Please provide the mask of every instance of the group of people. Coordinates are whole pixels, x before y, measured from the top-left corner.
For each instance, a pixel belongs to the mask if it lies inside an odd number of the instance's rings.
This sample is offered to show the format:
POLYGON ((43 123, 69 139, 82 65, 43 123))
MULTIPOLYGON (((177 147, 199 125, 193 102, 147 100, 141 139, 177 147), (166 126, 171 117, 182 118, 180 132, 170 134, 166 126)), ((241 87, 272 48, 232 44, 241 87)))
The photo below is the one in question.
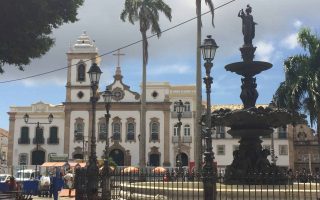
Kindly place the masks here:
POLYGON ((53 195, 54 200, 57 200, 58 198, 58 192, 61 191, 62 188, 66 188, 69 189, 69 197, 71 194, 71 190, 73 187, 73 174, 69 170, 67 174, 62 173, 60 170, 56 170, 56 173, 50 173, 50 188, 49 195, 50 199, 53 195))
MULTIPOLYGON (((54 200, 58 200, 58 193, 62 188, 66 188, 69 189, 69 195, 71 195, 71 191, 73 188, 73 175, 70 171, 65 175, 61 173, 57 170, 56 173, 50 173, 49 177, 43 176, 39 178, 39 185, 38 189, 45 186, 46 185, 48 185, 49 195, 50 198, 54 197, 54 200)), ((21 183, 16 181, 16 180, 12 175, 7 182, 6 182, 8 186, 9 191, 18 191, 22 190, 21 183)))

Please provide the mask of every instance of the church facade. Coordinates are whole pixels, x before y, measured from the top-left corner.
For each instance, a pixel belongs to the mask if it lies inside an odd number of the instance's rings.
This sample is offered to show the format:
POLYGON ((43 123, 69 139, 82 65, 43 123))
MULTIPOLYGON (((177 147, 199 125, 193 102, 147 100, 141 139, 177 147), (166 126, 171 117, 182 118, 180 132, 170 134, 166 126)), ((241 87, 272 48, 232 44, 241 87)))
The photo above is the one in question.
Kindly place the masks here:
MULTIPOLYGON (((40 102, 24 107, 11 107, 9 113, 9 146, 8 159, 9 165, 33 165, 47 161, 54 155, 67 155, 69 159, 88 159, 90 152, 92 111, 90 102, 91 90, 89 77, 87 72, 94 61, 100 65, 97 48, 89 37, 84 32, 67 53, 68 69, 67 73, 66 94, 65 102, 61 105, 52 105, 40 102), (35 137, 38 124, 25 124, 23 117, 26 113, 30 116, 30 122, 40 122, 40 131, 38 143, 35 137), (41 124, 47 122, 47 116, 52 113, 54 118, 51 124, 41 124)), ((195 99, 195 85, 186 85, 174 86, 166 82, 147 82, 146 138, 147 142, 146 151, 147 164, 151 166, 175 166, 178 142, 177 130, 175 126, 178 121, 173 103, 181 99, 186 107, 182 117, 181 137, 182 141, 181 147, 183 163, 186 165, 193 160, 193 151, 195 99)), ((120 66, 116 66, 113 84, 104 86, 109 88, 113 94, 110 112, 111 116, 109 125, 107 130, 104 116, 106 112, 102 96, 97 103, 96 116, 97 158, 102 159, 106 139, 110 141, 109 155, 119 165, 138 165, 139 159, 140 101, 140 94, 131 90, 124 82, 120 66), (108 131, 110 138, 106 138, 106 131, 108 131)), ((105 88, 100 88, 98 92, 103 92, 105 88)))

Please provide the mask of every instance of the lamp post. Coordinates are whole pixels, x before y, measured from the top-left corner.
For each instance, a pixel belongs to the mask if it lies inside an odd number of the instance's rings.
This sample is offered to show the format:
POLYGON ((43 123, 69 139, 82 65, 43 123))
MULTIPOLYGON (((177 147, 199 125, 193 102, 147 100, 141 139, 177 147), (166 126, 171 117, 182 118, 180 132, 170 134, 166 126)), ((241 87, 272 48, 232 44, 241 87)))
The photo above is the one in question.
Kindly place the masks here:
POLYGON ((102 73, 102 72, 99 67, 96 63, 93 63, 88 72, 90 78, 92 93, 92 97, 91 95, 90 101, 92 105, 92 114, 91 145, 89 161, 89 164, 87 168, 87 179, 88 177, 87 186, 87 198, 90 199, 96 199, 98 194, 98 183, 99 169, 97 164, 96 147, 96 134, 95 136, 96 128, 96 104, 98 100, 97 91, 100 77, 102 73))
POLYGON ((88 147, 88 141, 89 137, 86 141, 83 137, 83 161, 86 162, 87 161, 88 147))
POLYGON ((110 178, 109 159, 108 161, 109 155, 109 137, 108 132, 110 115, 109 110, 110 112, 111 103, 110 105, 113 94, 109 89, 108 86, 102 95, 104 99, 106 112, 105 116, 106 124, 106 141, 104 159, 105 159, 104 162, 102 186, 102 199, 105 200, 110 200, 111 198, 110 182, 110 178))
POLYGON ((215 200, 217 192, 216 191, 216 177, 215 175, 216 171, 213 166, 214 154, 212 150, 213 149, 212 144, 212 133, 211 128, 212 130, 211 117, 211 101, 210 97, 211 89, 211 85, 214 79, 210 75, 212 66, 213 66, 212 62, 214 58, 216 51, 218 47, 214 39, 211 38, 211 35, 208 35, 204 42, 200 47, 202 52, 203 58, 205 61, 204 68, 205 66, 206 75, 203 79, 206 86, 207 107, 206 110, 206 126, 207 124, 205 135, 205 142, 204 163, 202 172, 202 176, 204 188, 204 194, 205 200, 215 200))
POLYGON ((274 166, 276 165, 276 161, 274 149, 274 134, 272 131, 271 136, 271 161, 274 166))
MULTIPOLYGON (((24 118, 24 122, 27 124, 36 124, 36 133, 35 137, 36 145, 36 151, 38 154, 39 146, 39 140, 40 124, 42 124, 51 124, 53 120, 53 116, 51 112, 48 117, 48 122, 42 122, 40 123, 39 121, 37 122, 29 122, 29 115, 26 113, 23 118, 24 118)), ((38 166, 38 160, 36 163, 35 176, 36 179, 38 168, 37 170, 38 166)))
POLYGON ((182 167, 181 150, 181 127, 182 123, 181 120, 182 114, 184 111, 184 106, 182 101, 180 100, 177 102, 176 102, 174 106, 175 106, 177 114, 178 120, 177 127, 178 125, 178 153, 177 162, 178 172, 178 176, 179 178, 182 172, 182 167))

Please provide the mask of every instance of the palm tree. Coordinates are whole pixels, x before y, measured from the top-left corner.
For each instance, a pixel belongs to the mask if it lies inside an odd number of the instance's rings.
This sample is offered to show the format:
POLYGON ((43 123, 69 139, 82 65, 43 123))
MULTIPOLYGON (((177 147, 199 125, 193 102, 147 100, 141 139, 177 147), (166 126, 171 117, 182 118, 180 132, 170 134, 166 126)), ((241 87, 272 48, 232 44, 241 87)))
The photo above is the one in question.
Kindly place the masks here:
POLYGON ((158 38, 160 37, 161 33, 161 29, 159 25, 159 11, 162 12, 171 22, 171 8, 161 0, 125 0, 125 6, 120 16, 123 21, 126 21, 126 19, 133 24, 139 20, 140 30, 142 37, 143 64, 142 87, 141 109, 140 128, 140 132, 139 155, 139 164, 141 168, 145 167, 146 163, 145 154, 146 156, 146 68, 148 60, 148 49, 147 32, 151 27, 151 33, 157 34, 158 38))
MULTIPOLYGON (((202 26, 201 17, 201 4, 202 0, 196 0, 196 4, 197 24, 197 44, 196 49, 197 47, 196 60, 196 97, 197 95, 196 104, 196 113, 195 123, 196 125, 194 130, 196 131, 194 132, 201 135, 201 126, 198 122, 200 121, 202 112, 202 79, 201 74, 202 76, 201 69, 201 54, 200 50, 201 40, 201 30, 202 26)), ((194 155, 195 161, 195 167, 196 169, 200 169, 201 165, 201 160, 200 162, 201 157, 202 145, 201 137, 195 137, 195 145, 194 149, 195 149, 194 155)), ((212 0, 205 0, 205 3, 209 6, 212 16, 212 25, 214 26, 213 20, 214 18, 214 6, 212 2, 212 0)))
POLYGON ((308 114, 310 118, 311 126, 317 123, 317 133, 320 138, 320 132, 319 134, 320 126, 320 37, 314 34, 312 34, 310 29, 306 28, 302 28, 298 34, 298 40, 299 44, 303 47, 306 53, 293 56, 286 59, 284 63, 285 73, 285 81, 281 83, 275 94, 274 100, 279 107, 283 107, 291 110, 298 111, 302 111, 308 114))

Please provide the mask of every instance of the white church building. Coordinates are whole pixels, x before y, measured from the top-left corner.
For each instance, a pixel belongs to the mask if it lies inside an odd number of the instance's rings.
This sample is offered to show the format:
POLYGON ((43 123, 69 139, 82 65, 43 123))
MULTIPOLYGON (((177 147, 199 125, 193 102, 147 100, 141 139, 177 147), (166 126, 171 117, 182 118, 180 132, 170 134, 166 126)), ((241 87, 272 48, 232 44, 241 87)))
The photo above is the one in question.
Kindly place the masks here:
MULTIPOLYGON (((8 166, 29 165, 37 165, 50 160, 55 155, 65 155, 70 159, 83 159, 88 160, 90 153, 90 138, 92 127, 92 111, 90 100, 91 92, 90 81, 87 72, 94 61, 99 65, 100 59, 95 59, 99 54, 95 45, 85 32, 83 33, 67 53, 68 68, 67 73, 66 94, 65 101, 60 105, 52 105, 41 101, 29 106, 12 106, 9 111, 8 166), (32 122, 40 122, 40 130, 38 134, 38 146, 35 138, 37 124, 29 124, 32 122), (48 116, 51 112, 54 117, 52 123, 48 124, 48 116), (29 123, 25 123, 23 116, 27 113, 29 117, 29 123)), ((178 121, 174 103, 181 99, 186 107, 182 117, 181 138, 182 144, 181 149, 183 166, 194 161, 194 138, 199 136, 195 134, 196 85, 172 85, 167 82, 148 82, 146 93, 147 100, 146 125, 146 161, 149 166, 176 166, 176 160, 178 152, 178 134, 175 126, 178 121)), ((108 131, 104 116, 106 112, 103 98, 100 98, 97 104, 96 116, 97 158, 102 159, 106 138, 106 130, 109 134, 110 144, 109 156, 119 165, 139 165, 140 98, 140 94, 130 90, 129 86, 125 84, 125 78, 122 74, 120 66, 116 66, 113 83, 107 86, 114 94, 110 112, 111 116, 108 131)), ((218 166, 223 168, 232 162, 232 151, 236 149, 239 140, 228 135, 225 127, 219 127, 213 141, 215 155, 218 166)), ((277 162, 282 166, 289 166, 288 140, 275 137, 275 149, 281 148, 283 158, 277 162)), ((264 146, 270 145, 270 139, 264 142, 264 146)), ((100 93, 106 88, 99 88, 100 93)))

